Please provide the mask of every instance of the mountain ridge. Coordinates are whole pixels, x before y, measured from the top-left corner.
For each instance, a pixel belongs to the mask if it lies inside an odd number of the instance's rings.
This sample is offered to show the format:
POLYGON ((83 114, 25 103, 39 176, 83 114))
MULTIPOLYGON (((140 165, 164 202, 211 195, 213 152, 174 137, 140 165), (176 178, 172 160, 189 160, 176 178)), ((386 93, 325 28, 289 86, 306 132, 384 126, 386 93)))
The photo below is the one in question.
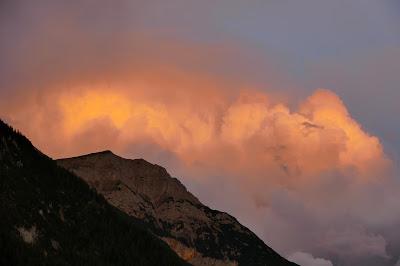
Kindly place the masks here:
POLYGON ((162 166, 150 163, 143 159, 127 159, 119 156, 110 151, 106 150, 79 156, 61 159, 57 160, 58 164, 73 172, 87 182, 108 200, 111 204, 130 215, 142 220, 153 232, 170 245, 171 248, 183 258, 194 265, 297 265, 286 260, 269 247, 251 231, 239 223, 236 218, 226 213, 211 209, 203 204, 193 195, 187 189, 178 179, 170 176, 162 166))

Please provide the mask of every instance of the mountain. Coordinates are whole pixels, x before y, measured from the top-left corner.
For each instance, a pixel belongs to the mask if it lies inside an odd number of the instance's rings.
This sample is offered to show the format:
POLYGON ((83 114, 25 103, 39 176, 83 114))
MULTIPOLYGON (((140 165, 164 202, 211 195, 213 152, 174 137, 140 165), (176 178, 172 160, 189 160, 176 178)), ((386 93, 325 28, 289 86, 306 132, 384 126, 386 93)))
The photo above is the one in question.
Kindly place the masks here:
POLYGON ((181 259, 162 241, 151 233, 136 219, 110 205, 106 200, 87 185, 84 181, 68 171, 58 166, 55 161, 44 155, 33 146, 30 141, 0 120, 0 265, 158 265, 189 265, 181 259))
POLYGON ((181 184, 178 179, 172 178, 164 168, 150 163, 142 159, 131 160, 122 158, 109 151, 103 151, 73 158, 63 159, 57 161, 59 165, 64 167, 82 178, 92 187, 102 194, 109 203, 131 216, 141 220, 156 235, 167 243, 182 258, 195 266, 216 265, 267 265, 276 266, 297 265, 286 260, 269 247, 251 231, 242 225, 233 217, 228 214, 211 209, 204 205, 181 184))

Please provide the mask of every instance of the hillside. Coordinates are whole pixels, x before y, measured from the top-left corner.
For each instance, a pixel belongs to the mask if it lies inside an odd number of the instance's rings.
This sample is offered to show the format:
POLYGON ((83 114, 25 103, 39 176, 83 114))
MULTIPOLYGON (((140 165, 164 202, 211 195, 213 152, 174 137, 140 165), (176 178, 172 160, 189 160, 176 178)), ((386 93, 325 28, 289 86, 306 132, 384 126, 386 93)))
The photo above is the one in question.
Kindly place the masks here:
POLYGON ((233 217, 223 212, 213 210, 204 205, 181 184, 178 179, 172 178, 164 168, 150 163, 142 159, 131 160, 122 158, 109 151, 103 151, 73 158, 58 160, 58 164, 70 170, 81 177, 100 193, 113 205, 131 216, 141 220, 157 235, 166 242, 184 259, 194 265, 227 265, 268 265, 277 266, 296 265, 283 258, 268 246, 252 232, 241 224, 233 217))
POLYGON ((54 161, 37 150, 27 139, 0 120, 0 265, 187 265, 162 241, 154 236, 135 219, 107 203, 105 199, 78 177, 57 165, 54 161))

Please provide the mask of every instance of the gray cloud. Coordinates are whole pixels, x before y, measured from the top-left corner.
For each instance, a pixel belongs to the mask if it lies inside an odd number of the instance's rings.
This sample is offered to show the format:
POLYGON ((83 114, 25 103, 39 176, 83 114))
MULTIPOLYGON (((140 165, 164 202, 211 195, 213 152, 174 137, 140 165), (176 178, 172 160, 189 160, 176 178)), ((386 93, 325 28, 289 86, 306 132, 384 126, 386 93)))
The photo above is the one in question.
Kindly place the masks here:
POLYGON ((328 260, 320 258, 315 258, 310 254, 302 252, 296 252, 294 253, 288 257, 288 261, 289 260, 303 266, 333 266, 333 264, 328 260))

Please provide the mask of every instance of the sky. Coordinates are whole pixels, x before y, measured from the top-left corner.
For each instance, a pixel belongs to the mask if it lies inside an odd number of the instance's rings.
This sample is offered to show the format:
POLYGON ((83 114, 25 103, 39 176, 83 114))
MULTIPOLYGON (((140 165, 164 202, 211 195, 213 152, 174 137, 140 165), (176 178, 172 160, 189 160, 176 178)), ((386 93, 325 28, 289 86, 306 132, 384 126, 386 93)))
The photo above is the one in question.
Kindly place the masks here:
POLYGON ((54 158, 68 157, 107 149, 127 158, 142 158, 166 167, 171 174, 178 177, 201 201, 214 208, 231 213, 252 230, 270 246, 291 260, 305 266, 354 265, 400 265, 400 199, 399 195, 400 113, 400 3, 394 0, 367 0, 241 1, 237 0, 197 1, 87 0, 76 2, 60 0, 18 1, 0 1, 0 117, 28 136, 39 149, 54 158))

